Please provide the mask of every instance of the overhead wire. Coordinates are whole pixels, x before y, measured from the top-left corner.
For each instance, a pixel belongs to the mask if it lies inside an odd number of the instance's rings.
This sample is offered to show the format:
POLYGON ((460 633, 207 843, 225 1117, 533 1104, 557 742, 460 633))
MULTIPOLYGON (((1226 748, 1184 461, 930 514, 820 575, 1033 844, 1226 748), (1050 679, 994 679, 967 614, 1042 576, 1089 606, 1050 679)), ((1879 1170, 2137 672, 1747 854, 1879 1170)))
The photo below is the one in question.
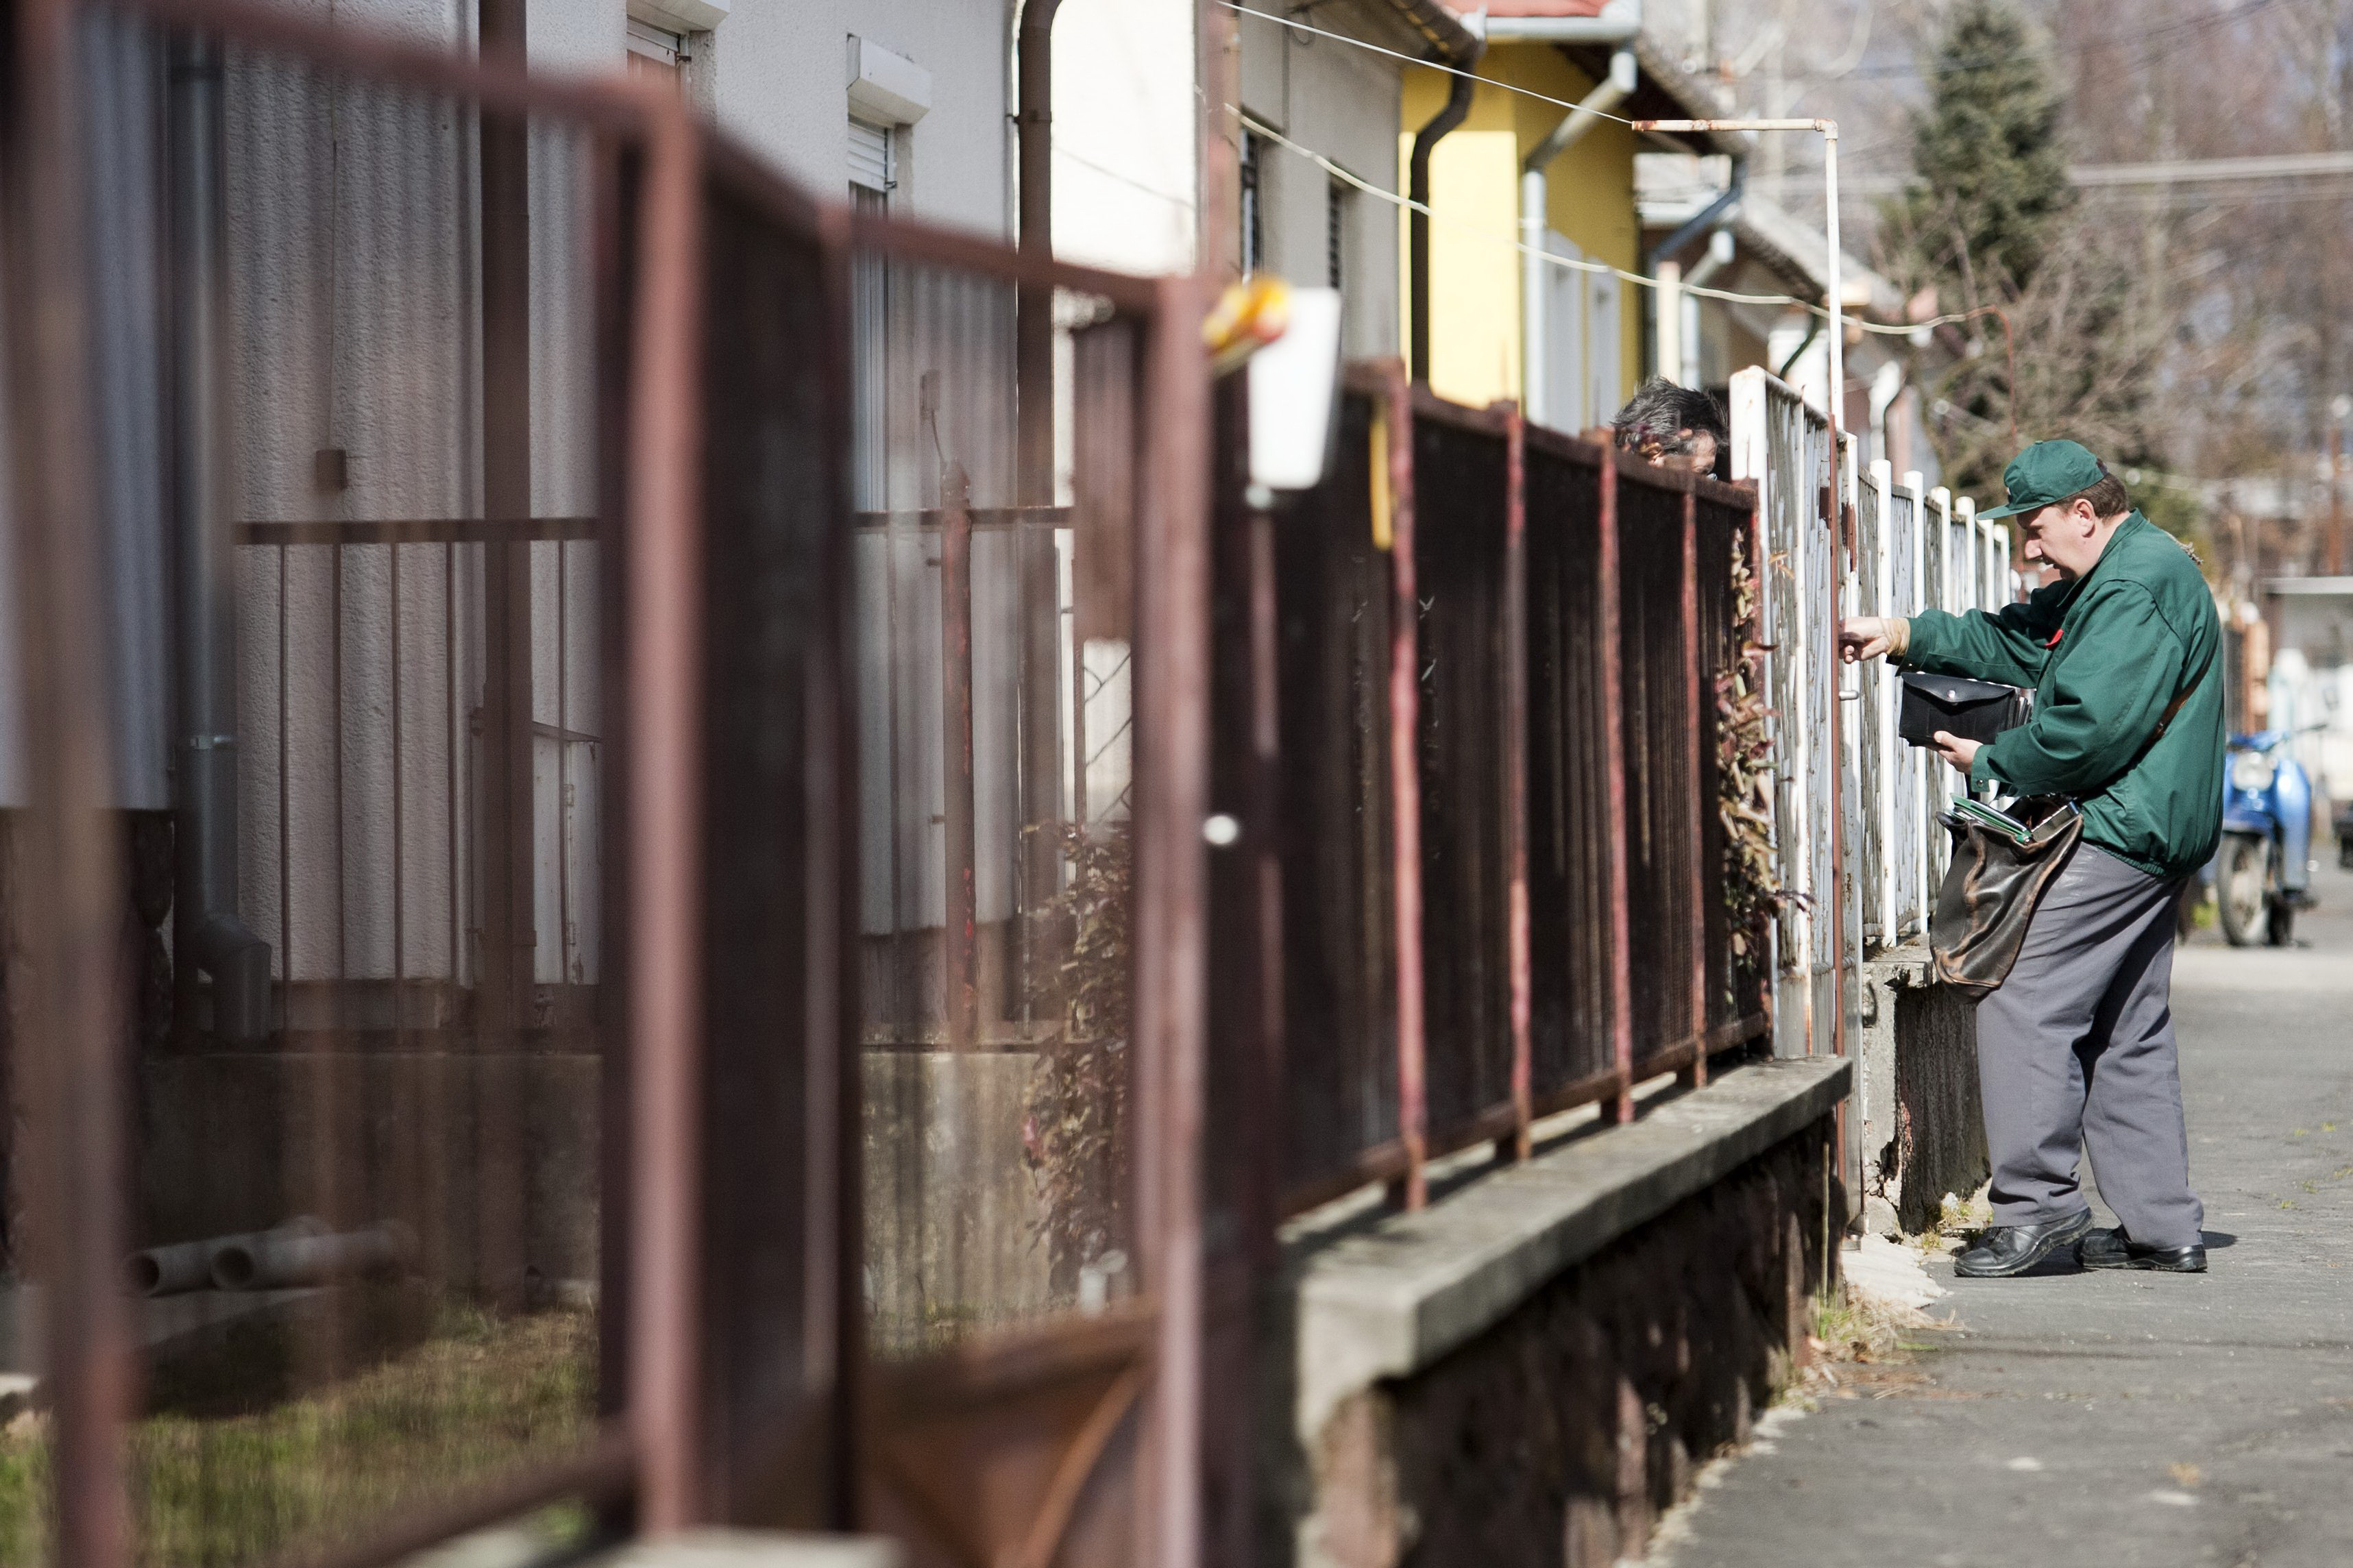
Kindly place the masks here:
MULTIPOLYGON (((1613 276, 1625 282, 1654 290, 1664 287, 1658 279, 1607 263, 1558 255, 1482 227, 1447 217, 1433 208, 1362 177, 1322 153, 1300 144, 1231 103, 1225 106, 1250 133, 1315 164, 1328 176, 1392 205, 1420 214, 1451 229, 1476 237, 1566 269, 1613 276)), ((1829 320, 1829 309, 1799 297, 1784 294, 1756 294, 1689 284, 1678 286, 1681 292, 1726 302, 1789 307, 1829 320)), ((1849 314, 1844 318, 1848 325, 1866 332, 1890 336, 1909 336, 1987 313, 1980 310, 1951 312, 1902 324, 1877 324, 1849 314)))

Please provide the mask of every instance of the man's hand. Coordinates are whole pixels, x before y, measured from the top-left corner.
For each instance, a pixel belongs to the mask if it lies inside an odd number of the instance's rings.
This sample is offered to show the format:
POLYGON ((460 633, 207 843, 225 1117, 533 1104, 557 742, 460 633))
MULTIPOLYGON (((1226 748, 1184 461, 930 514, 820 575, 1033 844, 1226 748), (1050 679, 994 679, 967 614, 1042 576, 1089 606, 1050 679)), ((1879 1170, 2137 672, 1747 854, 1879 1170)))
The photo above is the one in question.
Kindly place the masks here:
POLYGON ((1840 654, 1844 663, 1853 664, 1864 659, 1884 657, 1892 647, 1886 621, 1879 617, 1856 617, 1841 621, 1839 633, 1840 654))
POLYGON ((1948 732, 1939 731, 1933 735, 1932 743, 1937 754, 1965 774, 1969 773, 1981 745, 1978 741, 1957 737, 1948 732))

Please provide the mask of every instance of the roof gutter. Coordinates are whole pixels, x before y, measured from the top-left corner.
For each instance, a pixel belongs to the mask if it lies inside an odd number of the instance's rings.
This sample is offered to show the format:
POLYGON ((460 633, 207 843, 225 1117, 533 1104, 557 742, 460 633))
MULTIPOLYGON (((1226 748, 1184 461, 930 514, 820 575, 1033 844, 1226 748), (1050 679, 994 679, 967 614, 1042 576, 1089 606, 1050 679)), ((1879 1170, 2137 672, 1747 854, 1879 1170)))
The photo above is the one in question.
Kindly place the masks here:
POLYGON ((1489 42, 1538 42, 1556 44, 1614 45, 1630 44, 1641 31, 1642 0, 1608 0, 1599 15, 1588 16, 1487 16, 1483 32, 1489 42))
POLYGON ((1462 67, 1474 62, 1485 47, 1481 16, 1461 17, 1439 0, 1388 0, 1392 9, 1408 27, 1419 36, 1440 59, 1462 67))

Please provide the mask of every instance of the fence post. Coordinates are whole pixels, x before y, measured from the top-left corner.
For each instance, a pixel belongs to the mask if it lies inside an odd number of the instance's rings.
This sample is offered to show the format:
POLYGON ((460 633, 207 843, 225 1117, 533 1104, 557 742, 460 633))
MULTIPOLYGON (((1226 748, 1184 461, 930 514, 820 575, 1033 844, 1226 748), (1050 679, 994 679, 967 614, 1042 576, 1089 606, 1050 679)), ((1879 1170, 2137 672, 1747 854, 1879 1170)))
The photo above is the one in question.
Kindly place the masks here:
POLYGON ((1506 406, 1505 442, 1506 459, 1504 611, 1505 757, 1507 808, 1509 901, 1508 920, 1510 1008, 1512 1045, 1511 1089, 1514 1110, 1513 1158, 1525 1160, 1531 1153, 1533 1110, 1532 1020, 1532 962, 1528 879, 1526 735, 1528 722, 1525 517, 1525 422, 1516 404, 1506 406))
POLYGON ((960 465, 950 463, 941 474, 941 563, 945 868, 947 880, 944 998, 950 1048, 968 1051, 978 1043, 976 858, 973 708, 971 524, 967 479, 960 465))
POLYGON ((1633 1035, 1626 784, 1624 764, 1622 655, 1620 635, 1622 584, 1618 534, 1617 453, 1605 446, 1599 472, 1599 595, 1608 812, 1611 1034, 1618 1088, 1614 1100, 1602 1102, 1604 1120, 1625 1123, 1633 1116, 1633 1035))
MULTIPOLYGON (((1877 734, 1873 738, 1878 761, 1880 853, 1878 857, 1881 943, 1883 950, 1892 950, 1901 942, 1895 867, 1900 840, 1897 824, 1895 773, 1900 754, 1897 732, 1900 692, 1894 689, 1894 669, 1883 661, 1864 678, 1882 681, 1883 695, 1878 710, 1877 734)), ((1892 536, 1896 513, 1892 463, 1883 458, 1873 463, 1870 481, 1879 497, 1879 526, 1874 546, 1877 571, 1876 594, 1867 613, 1883 619, 1893 616, 1894 544, 1892 536)))
POLYGON ((1690 1019, 1695 1054, 1681 1080, 1692 1088, 1704 1087, 1707 1081, 1710 1039, 1707 1000, 1709 971, 1706 915, 1709 880, 1705 865, 1705 817, 1710 805, 1704 794, 1704 748, 1714 727, 1705 721, 1705 691, 1700 638, 1698 524, 1695 490, 1683 491, 1681 614, 1684 687, 1687 705, 1686 741, 1690 785, 1688 836, 1689 859, 1688 888, 1692 941, 1690 1019))
POLYGON ((1422 926, 1420 813, 1418 765, 1419 714, 1418 588, 1415 567, 1413 432, 1410 389, 1401 362, 1387 366, 1386 423, 1390 503, 1390 559, 1392 595, 1389 737, 1392 806, 1393 904, 1396 927, 1398 1132, 1408 1166, 1393 1191, 1409 1211, 1424 1207, 1427 1112, 1422 926))

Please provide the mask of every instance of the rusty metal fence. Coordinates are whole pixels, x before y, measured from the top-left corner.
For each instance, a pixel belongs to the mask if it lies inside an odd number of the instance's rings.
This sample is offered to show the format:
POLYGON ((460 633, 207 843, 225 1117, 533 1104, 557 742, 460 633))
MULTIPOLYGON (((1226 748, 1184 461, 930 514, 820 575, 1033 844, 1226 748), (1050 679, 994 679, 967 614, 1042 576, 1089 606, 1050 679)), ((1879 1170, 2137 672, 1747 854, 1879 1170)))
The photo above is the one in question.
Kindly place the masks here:
POLYGON ((1268 868, 1270 942, 1258 968, 1281 1001, 1237 1035, 1274 1061, 1276 1213, 1295 1213, 1367 1183, 1387 1183, 1409 1207, 1423 1202, 1428 1161, 1482 1142, 1525 1153, 1536 1120, 1586 1103, 1625 1115, 1634 1083, 1666 1071, 1704 1080, 1709 1054, 1743 1045, 1765 1028, 1765 998, 1743 986, 1719 893, 1725 845, 1717 809, 1715 677, 1754 632, 1735 620, 1732 558, 1754 550, 1754 492, 1650 467, 1523 423, 1508 405, 1472 411, 1408 386, 1394 367, 1364 366, 1349 373, 1333 468, 1319 487, 1254 518, 1269 542, 1264 577, 1271 620, 1262 644, 1271 703, 1256 739, 1275 759, 1255 843, 1268 868))
POLYGON ((707 1520, 886 1530, 919 1562, 1187 1563, 1199 1529, 1201 939, 1207 648, 1203 380, 1188 286, 1092 274, 807 199, 645 84, 569 84, 231 4, 90 5, 21 6, 5 158, 6 485, 25 716, 4 735, 6 923, 0 1355, 53 1415, 0 1435, 0 1556, 70 1563, 386 1561, 491 1523, 518 1527, 552 1552, 707 1520), (210 637, 223 651, 216 714, 189 693, 134 701, 210 637), (213 584, 125 619, 132 588, 213 584))

